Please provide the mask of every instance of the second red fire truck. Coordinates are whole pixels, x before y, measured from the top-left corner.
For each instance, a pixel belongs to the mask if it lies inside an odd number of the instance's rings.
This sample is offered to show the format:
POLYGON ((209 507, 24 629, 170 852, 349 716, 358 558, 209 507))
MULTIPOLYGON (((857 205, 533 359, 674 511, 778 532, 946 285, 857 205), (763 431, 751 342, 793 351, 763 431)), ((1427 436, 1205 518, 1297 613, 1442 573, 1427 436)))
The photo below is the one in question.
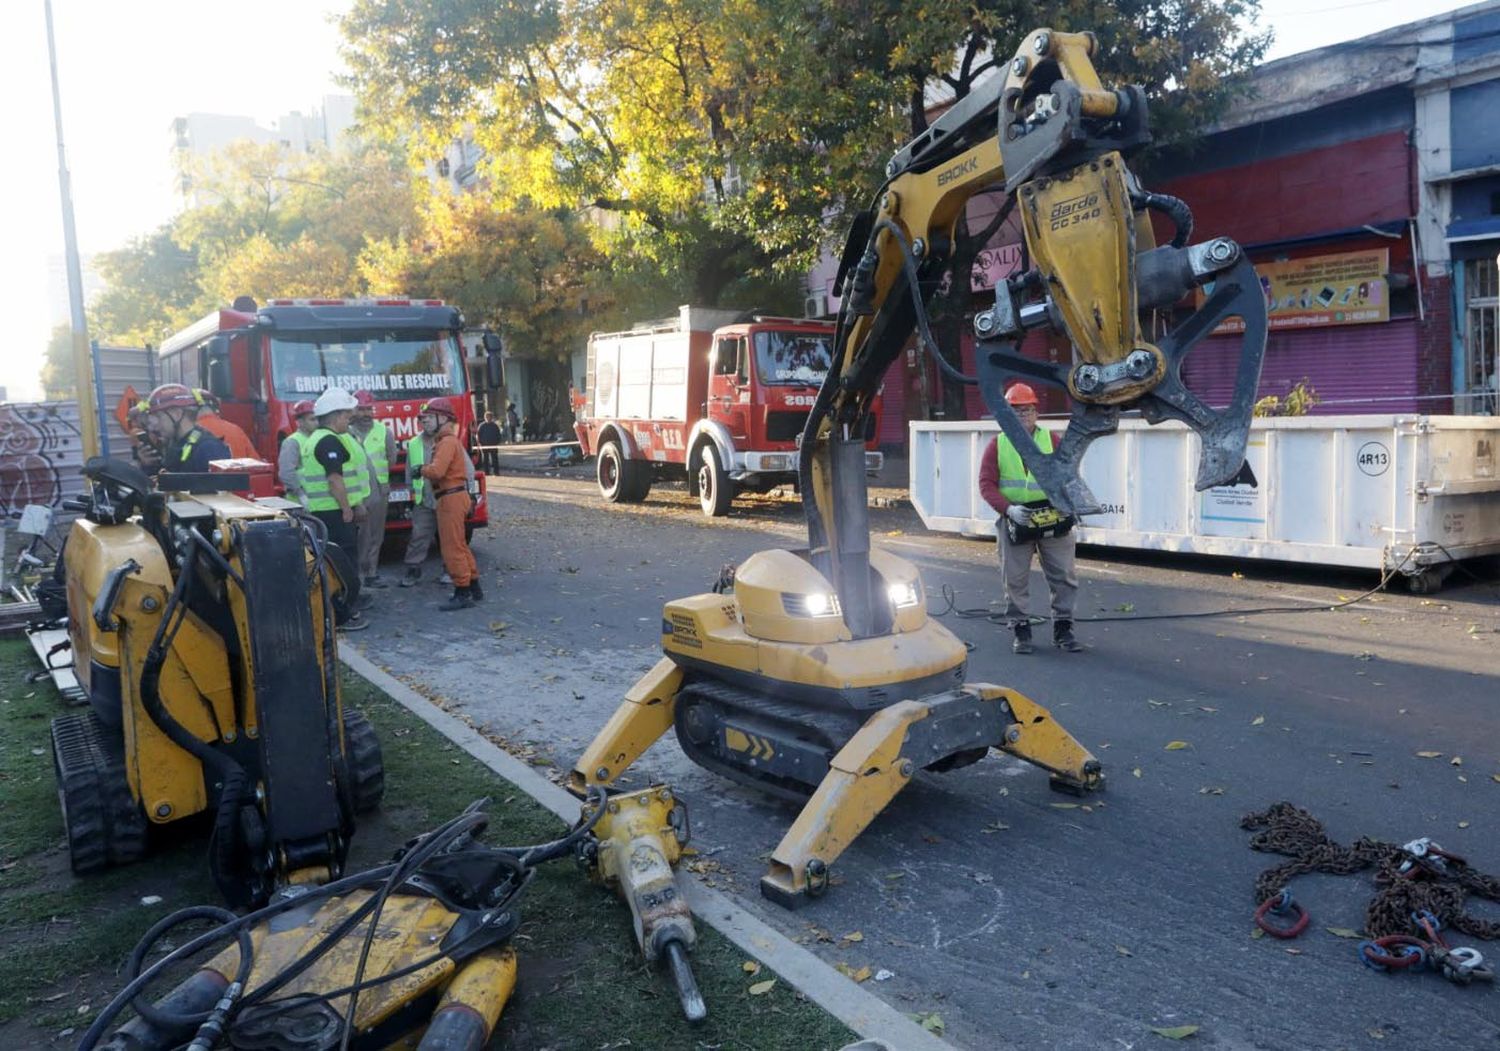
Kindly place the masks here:
MULTIPOLYGON (((707 516, 725 515, 737 491, 762 491, 797 482, 801 432, 832 360, 834 325, 828 322, 775 317, 746 318, 742 312, 682 306, 677 318, 641 325, 627 331, 592 335, 588 346, 585 388, 575 428, 585 455, 596 455, 600 494, 611 503, 643 501, 656 478, 684 477, 707 516)), ((883 458, 876 448, 876 418, 872 415, 866 437, 866 470, 879 471, 883 458)))

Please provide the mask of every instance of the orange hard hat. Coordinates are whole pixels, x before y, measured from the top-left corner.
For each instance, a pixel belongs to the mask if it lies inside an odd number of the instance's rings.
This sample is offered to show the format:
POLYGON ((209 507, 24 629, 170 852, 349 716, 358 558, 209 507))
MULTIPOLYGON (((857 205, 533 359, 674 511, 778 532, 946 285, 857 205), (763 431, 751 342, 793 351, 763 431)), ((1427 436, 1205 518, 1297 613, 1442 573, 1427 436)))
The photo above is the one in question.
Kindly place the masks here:
POLYGON ((313 401, 304 399, 293 404, 291 408, 291 413, 294 419, 303 415, 312 414, 315 410, 315 406, 313 401))
POLYGON ((354 392, 354 397, 357 403, 360 408, 373 408, 375 401, 372 394, 366 390, 358 390, 354 392))
POLYGON ((1022 405, 1039 406, 1039 400, 1033 388, 1024 382, 1017 382, 1006 391, 1005 400, 1013 407, 1022 405))
POLYGON ((170 383, 159 386, 151 392, 147 403, 149 411, 154 412, 175 408, 198 408, 200 403, 193 391, 182 384, 170 383))
POLYGON ((456 421, 458 414, 451 398, 440 396, 430 400, 423 406, 421 411, 425 413, 432 413, 445 416, 456 421))

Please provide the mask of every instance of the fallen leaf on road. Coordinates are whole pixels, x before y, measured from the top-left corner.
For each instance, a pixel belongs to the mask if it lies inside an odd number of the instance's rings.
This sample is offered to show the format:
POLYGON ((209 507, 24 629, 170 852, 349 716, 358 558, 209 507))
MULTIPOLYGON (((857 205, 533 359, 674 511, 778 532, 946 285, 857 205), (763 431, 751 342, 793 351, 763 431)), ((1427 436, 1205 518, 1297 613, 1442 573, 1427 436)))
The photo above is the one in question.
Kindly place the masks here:
POLYGON ((1284 950, 1287 954, 1292 955, 1303 955, 1303 950, 1296 948, 1288 948, 1284 950))
POLYGON ((1199 710, 1204 712, 1211 713, 1215 713, 1219 710, 1214 707, 1199 705, 1199 710))
POLYGON ((1257 715, 1251 722, 1252 727, 1264 724, 1266 718, 1262 715, 1257 715))
POLYGON ((1377 1028, 1367 1029, 1367 1034, 1374 1039, 1379 1040, 1383 1040, 1387 1034, 1383 1029, 1377 1028))
POLYGON ((1075 803, 1062 803, 1054 802, 1049 804, 1052 808, 1061 809, 1074 809, 1079 808, 1080 805, 1075 803))
POLYGON ((876 971, 873 978, 878 982, 883 982, 895 977, 895 973, 883 968, 876 971))
POLYGON ((775 978, 759 982, 751 985, 748 990, 749 994, 753 996, 762 995, 769 992, 778 983, 775 978))
POLYGON ((1467 829, 1470 825, 1470 821, 1459 821, 1458 824, 1458 828, 1463 829, 1467 829))
POLYGON ((1500 774, 1492 774, 1491 777, 1493 782, 1500 783, 1500 774))
POLYGON ((1437 751, 1419 751, 1415 753, 1415 756, 1423 758, 1435 758, 1439 757, 1443 754, 1437 751))
POLYGON ((909 1016, 924 1029, 938 1035, 942 1034, 944 1030, 944 1023, 941 1015, 935 1012, 928 1013, 914 1013, 909 1016))
POLYGON ((1190 746, 1188 742, 1180 740, 1169 741, 1164 747, 1164 750, 1180 750, 1189 748, 1190 746))
MULTIPOLYGON (((998 821, 985 826, 982 830, 983 833, 988 834, 999 831, 1004 831, 1009 830, 1010 826, 998 821)), ((1499 776, 1496 780, 1500 780, 1499 776)))
MULTIPOLYGON (((1137 778, 1142 778, 1142 773, 1141 768, 1137 767, 1132 769, 1132 775, 1137 778)), ((1500 782, 1500 775, 1497 775, 1496 779, 1500 782)))
POLYGON ((1250 931, 1250 937, 1253 939, 1259 939, 1263 937, 1265 933, 1263 929, 1256 927, 1250 931))
POLYGON ((1462 766, 1462 758, 1458 756, 1455 756, 1450 759, 1450 765, 1455 766, 1462 766))
POLYGON ((844 963, 836 963, 835 969, 857 983, 865 981, 869 979, 873 973, 871 968, 866 966, 856 969, 849 965, 844 963))
MULTIPOLYGON (((1166 1038, 1174 1040, 1180 1040, 1190 1037, 1199 1031, 1200 1027, 1196 1025, 1185 1025, 1170 1027, 1150 1027, 1151 1031, 1166 1038)), ((1235 574, 1236 578, 1241 574, 1235 574)))
POLYGON ((1127 603, 1118 604, 1115 608, 1117 612, 1126 613, 1134 612, 1135 608, 1133 603, 1127 603))
POLYGON ((1217 786, 1206 786, 1199 789, 1199 794, 1204 795, 1209 795, 1222 796, 1224 793, 1224 788, 1217 786))
POLYGON ((843 936, 842 941, 852 943, 862 942, 864 937, 861 931, 854 931, 843 936))
POLYGON ((1169 702, 1147 699, 1147 704, 1152 707, 1157 708, 1169 705, 1169 702))
POLYGON ((1358 939, 1362 937, 1357 931, 1348 928, 1338 927, 1324 927, 1327 932, 1341 938, 1354 939, 1358 939))
POLYGON ((1125 957, 1133 957, 1133 953, 1125 947, 1120 945, 1116 945, 1115 948, 1118 954, 1125 957))
POLYGON ((742 970, 752 976, 759 973, 761 969, 760 963, 751 960, 743 961, 742 970))

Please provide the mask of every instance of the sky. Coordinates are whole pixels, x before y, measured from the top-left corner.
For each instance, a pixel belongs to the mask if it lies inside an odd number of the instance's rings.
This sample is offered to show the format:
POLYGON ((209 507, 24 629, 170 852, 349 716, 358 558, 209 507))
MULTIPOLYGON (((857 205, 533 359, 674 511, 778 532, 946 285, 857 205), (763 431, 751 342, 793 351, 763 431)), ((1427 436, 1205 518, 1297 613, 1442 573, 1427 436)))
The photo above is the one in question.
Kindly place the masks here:
MULTIPOLYGON (((331 19, 349 8, 349 0, 260 0, 250 3, 211 0, 53 0, 64 131, 78 238, 84 254, 112 249, 168 220, 178 205, 172 190, 169 123, 190 112, 244 114, 267 126, 283 113, 316 109, 323 94, 340 93, 339 33, 331 19)), ((8 0, 0 33, 0 98, 8 100, 5 127, 11 161, 0 167, 6 214, 0 252, 0 285, 9 301, 6 345, 0 349, 0 383, 13 401, 40 397, 37 375, 51 330, 47 259, 64 251, 43 0, 8 0)), ((1276 30, 1270 59, 1320 47, 1465 6, 1455 0, 1262 0, 1261 24, 1276 30)))

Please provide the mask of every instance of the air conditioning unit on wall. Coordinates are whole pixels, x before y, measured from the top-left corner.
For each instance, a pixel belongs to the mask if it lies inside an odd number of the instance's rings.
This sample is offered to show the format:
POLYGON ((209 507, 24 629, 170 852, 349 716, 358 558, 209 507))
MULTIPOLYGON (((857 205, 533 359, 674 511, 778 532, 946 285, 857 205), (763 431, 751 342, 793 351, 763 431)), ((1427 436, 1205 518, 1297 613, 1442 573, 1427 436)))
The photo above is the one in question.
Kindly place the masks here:
POLYGON ((809 293, 806 297, 804 303, 803 316, 809 318, 817 318, 822 317, 830 313, 827 294, 821 293, 809 293))

